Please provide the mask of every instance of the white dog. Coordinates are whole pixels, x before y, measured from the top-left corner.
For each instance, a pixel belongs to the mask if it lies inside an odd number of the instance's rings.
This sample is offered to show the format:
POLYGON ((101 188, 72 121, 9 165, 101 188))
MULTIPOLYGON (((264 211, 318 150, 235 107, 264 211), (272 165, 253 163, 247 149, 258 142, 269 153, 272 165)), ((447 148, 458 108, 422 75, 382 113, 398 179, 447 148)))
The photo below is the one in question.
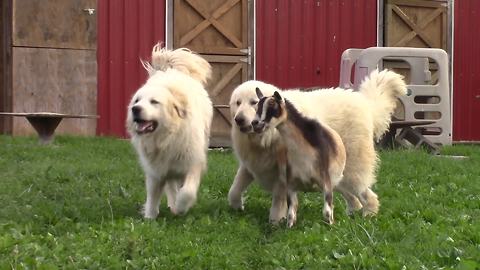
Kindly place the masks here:
POLYGON ((152 63, 143 63, 149 74, 149 80, 134 94, 128 107, 127 128, 131 136, 131 141, 137 152, 146 177, 146 189, 147 197, 144 207, 144 218, 156 218, 158 214, 161 195, 165 192, 170 210, 175 214, 184 214, 195 203, 202 174, 206 168, 207 159, 206 152, 208 147, 210 129, 213 113, 212 103, 204 86, 211 73, 211 68, 206 60, 186 49, 169 50, 163 49, 157 44, 153 49, 152 56, 152 63))
MULTIPOLYGON (((377 214, 379 206, 377 195, 370 188, 375 182, 375 172, 378 160, 374 145, 374 139, 379 139, 388 128, 396 103, 397 97, 407 94, 407 89, 402 77, 394 72, 385 70, 381 72, 375 71, 370 74, 361 85, 358 92, 338 88, 334 89, 321 89, 309 92, 303 92, 295 90, 281 92, 283 97, 291 101, 303 115, 310 117, 328 125, 339 134, 345 146, 347 158, 344 173, 344 178, 336 190, 341 192, 347 203, 347 211, 350 215, 353 211, 363 208, 363 215, 377 214)), ((233 147, 240 164, 228 195, 230 206, 237 209, 243 209, 243 203, 242 194, 254 179, 258 181, 263 188, 269 191, 285 188, 278 178, 279 167, 275 158, 284 147, 277 130, 273 128, 261 134, 254 133, 251 124, 254 119, 258 100, 255 89, 259 87, 266 96, 280 90, 275 86, 258 81, 248 81, 237 87, 232 94, 230 102, 231 115, 235 122, 231 132, 233 147)), ((273 196, 270 212, 270 221, 275 223, 285 217, 287 212, 287 203, 284 199, 273 196)))

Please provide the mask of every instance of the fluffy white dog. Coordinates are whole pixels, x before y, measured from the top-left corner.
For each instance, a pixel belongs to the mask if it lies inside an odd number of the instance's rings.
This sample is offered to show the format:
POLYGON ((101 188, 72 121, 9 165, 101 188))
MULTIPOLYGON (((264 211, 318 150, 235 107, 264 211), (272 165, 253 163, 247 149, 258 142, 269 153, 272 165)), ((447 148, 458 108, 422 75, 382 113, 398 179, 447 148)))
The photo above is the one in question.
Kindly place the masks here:
POLYGON ((175 214, 182 214, 188 211, 195 202, 202 175, 206 168, 207 159, 206 154, 209 142, 209 135, 213 112, 212 103, 204 86, 211 73, 211 68, 208 62, 199 56, 186 49, 169 50, 163 49, 158 44, 153 48, 152 57, 152 63, 143 63, 149 74, 147 82, 134 94, 128 107, 127 128, 131 137, 131 141, 138 154, 140 162, 144 170, 147 196, 144 208, 144 218, 156 218, 159 212, 159 206, 162 193, 166 194, 169 208, 175 214))
MULTIPOLYGON (((401 75, 386 70, 381 72, 374 71, 362 83, 358 92, 339 88, 333 89, 320 89, 308 92, 293 90, 282 92, 282 96, 292 102, 303 115, 316 119, 334 129, 340 136, 345 146, 347 157, 343 180, 336 190, 341 192, 347 203, 347 210, 349 214, 356 210, 363 209, 364 216, 378 213, 379 203, 377 196, 371 189, 376 180, 375 173, 378 160, 374 145, 374 139, 379 139, 388 128, 396 103, 397 97, 407 94, 406 86, 401 75)), ((258 86, 266 96, 280 90, 275 86, 258 81, 248 81, 237 87, 232 94, 230 102, 231 115, 235 122, 231 131, 233 147, 240 164, 228 195, 230 206, 237 209, 243 209, 243 203, 242 194, 255 179, 262 187, 268 191, 283 189, 285 184, 278 180, 278 166, 276 157, 283 148, 283 143, 276 129, 272 129, 260 134, 254 133, 251 124, 254 118, 258 100, 255 90, 258 86)), ((270 213, 270 221, 275 223, 285 217, 287 212, 287 202, 283 199, 273 195, 270 213)))

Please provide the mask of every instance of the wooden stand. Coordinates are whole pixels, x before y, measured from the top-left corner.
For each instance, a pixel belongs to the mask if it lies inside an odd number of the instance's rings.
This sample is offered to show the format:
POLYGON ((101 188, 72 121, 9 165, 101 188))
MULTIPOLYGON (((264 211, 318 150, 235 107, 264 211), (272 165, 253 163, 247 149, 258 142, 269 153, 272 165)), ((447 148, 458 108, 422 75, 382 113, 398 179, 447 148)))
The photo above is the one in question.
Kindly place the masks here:
POLYGON ((0 112, 0 116, 25 117, 36 131, 39 137, 40 144, 48 144, 52 142, 54 138, 54 134, 56 129, 64 117, 65 118, 89 118, 91 119, 100 118, 96 115, 81 115, 63 114, 46 112, 30 113, 12 113, 0 112))

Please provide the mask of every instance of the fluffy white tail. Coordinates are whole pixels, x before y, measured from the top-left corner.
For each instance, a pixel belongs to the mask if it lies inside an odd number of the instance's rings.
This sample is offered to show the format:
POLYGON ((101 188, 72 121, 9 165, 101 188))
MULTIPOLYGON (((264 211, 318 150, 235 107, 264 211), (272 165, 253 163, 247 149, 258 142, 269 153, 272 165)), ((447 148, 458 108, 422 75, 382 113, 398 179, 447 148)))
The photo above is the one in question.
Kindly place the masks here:
POLYGON ((391 117, 395 109, 397 98, 407 94, 407 88, 402 76, 392 71, 386 70, 381 71, 375 70, 361 83, 359 91, 372 101, 372 109, 374 125, 374 136, 376 140, 380 139, 381 137, 387 130, 391 121, 391 117))
POLYGON ((157 44, 153 47, 152 54, 152 59, 150 63, 142 61, 143 66, 148 72, 151 77, 156 71, 165 71, 168 69, 175 69, 184 73, 199 81, 200 81, 204 86, 211 75, 211 66, 205 59, 186 48, 181 48, 174 50, 169 50, 165 48, 161 48, 161 44, 157 44))

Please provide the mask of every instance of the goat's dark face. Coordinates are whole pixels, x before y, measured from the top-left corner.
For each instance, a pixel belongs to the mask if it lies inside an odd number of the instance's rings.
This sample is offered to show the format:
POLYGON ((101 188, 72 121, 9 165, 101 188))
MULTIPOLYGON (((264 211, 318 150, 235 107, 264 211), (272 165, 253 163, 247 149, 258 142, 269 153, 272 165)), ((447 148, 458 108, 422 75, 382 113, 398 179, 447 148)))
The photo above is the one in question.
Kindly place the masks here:
POLYGON ((274 95, 269 97, 264 97, 262 93, 259 88, 256 88, 256 92, 259 99, 258 105, 255 118, 252 122, 252 126, 255 132, 260 133, 265 132, 267 129, 274 128, 286 119, 285 108, 285 104, 283 99, 277 91, 275 91, 274 95))

